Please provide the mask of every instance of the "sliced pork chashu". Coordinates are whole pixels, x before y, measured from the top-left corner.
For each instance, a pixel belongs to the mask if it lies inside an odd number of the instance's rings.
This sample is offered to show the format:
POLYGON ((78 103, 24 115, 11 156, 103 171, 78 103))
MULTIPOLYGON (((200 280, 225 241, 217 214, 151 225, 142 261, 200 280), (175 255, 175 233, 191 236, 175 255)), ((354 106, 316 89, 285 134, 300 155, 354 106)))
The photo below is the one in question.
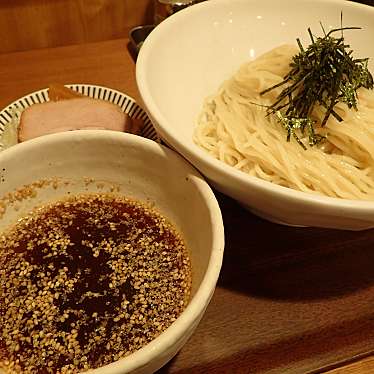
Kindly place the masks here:
POLYGON ((20 120, 18 132, 18 137, 20 142, 32 139, 40 136, 59 132, 82 129, 105 129, 126 132, 131 132, 133 125, 130 118, 122 112, 120 108, 114 104, 101 100, 82 97, 80 98, 72 98, 68 100, 54 101, 33 105, 23 111, 20 120))

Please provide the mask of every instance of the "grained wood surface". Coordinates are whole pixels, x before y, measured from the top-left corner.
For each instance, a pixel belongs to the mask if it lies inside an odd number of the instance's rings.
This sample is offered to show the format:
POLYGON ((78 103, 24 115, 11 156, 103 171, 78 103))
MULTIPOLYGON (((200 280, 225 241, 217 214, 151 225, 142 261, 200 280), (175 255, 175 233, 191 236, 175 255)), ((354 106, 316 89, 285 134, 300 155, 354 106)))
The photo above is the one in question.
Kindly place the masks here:
POLYGON ((153 21, 153 0, 0 0, 0 53, 27 50, 38 48, 59 46, 127 37, 130 28, 153 21))
POLYGON ((361 374, 361 373, 365 374, 374 373, 374 357, 367 357, 367 358, 359 360, 353 363, 345 365, 346 366, 340 367, 339 367, 328 372, 327 374, 361 374))
MULTIPOLYGON (((159 372, 168 374, 221 373, 295 373, 318 372, 335 369, 331 374, 374 373, 374 362, 370 355, 374 347, 374 231, 354 232, 306 228, 293 228, 276 225, 262 220, 244 209, 232 200, 217 193, 224 219, 226 234, 226 246, 223 267, 216 291, 204 317, 196 331, 175 359, 159 372)), ((0 55, 0 107, 31 91, 45 87, 49 82, 101 84, 121 90, 139 100, 134 75, 134 64, 126 48, 127 40, 116 40, 84 45, 0 55)))

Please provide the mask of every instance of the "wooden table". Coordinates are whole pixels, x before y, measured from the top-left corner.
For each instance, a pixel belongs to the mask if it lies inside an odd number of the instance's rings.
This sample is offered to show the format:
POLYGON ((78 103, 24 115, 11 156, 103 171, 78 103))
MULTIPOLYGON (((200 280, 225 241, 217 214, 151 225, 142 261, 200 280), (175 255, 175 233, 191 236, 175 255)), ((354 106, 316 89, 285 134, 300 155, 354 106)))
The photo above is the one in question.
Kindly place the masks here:
MULTIPOLYGON (((307 228, 290 228, 266 222, 244 210, 234 201, 217 193, 224 219, 226 234, 226 246, 223 266, 218 286, 210 305, 198 329, 176 358, 159 372, 164 373, 293 373, 320 372, 335 369, 329 374, 366 373, 374 372, 374 307, 374 231, 352 232, 307 228)), ((23 95, 44 87, 50 82, 73 83, 87 83, 105 85, 125 92, 139 100, 134 75, 134 63, 127 49, 127 40, 115 40, 99 43, 0 55, 0 108, 23 95)))

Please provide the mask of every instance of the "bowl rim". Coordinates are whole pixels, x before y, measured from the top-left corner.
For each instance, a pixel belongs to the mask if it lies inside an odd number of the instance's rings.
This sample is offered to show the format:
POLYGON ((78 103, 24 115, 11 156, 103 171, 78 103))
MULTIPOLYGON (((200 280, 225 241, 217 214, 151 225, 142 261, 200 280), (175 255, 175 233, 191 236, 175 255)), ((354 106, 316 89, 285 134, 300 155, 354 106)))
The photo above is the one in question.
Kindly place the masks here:
MULTIPOLYGON (((175 136, 172 131, 173 127, 159 109, 151 94, 147 79, 147 68, 155 42, 177 24, 183 22, 194 14, 201 12, 208 12, 217 5, 232 5, 236 2, 240 3, 247 2, 263 2, 263 0, 209 0, 184 9, 167 18, 154 29, 147 38, 140 50, 136 64, 136 79, 140 94, 146 110, 160 136, 164 139, 190 161, 201 169, 210 169, 223 176, 232 178, 233 182, 243 187, 264 190, 276 198, 291 200, 295 203, 301 203, 319 208, 338 208, 350 213, 357 212, 374 213, 374 201, 339 198, 305 192, 278 185, 244 173, 216 159, 194 144, 185 143, 181 137, 175 136)), ((354 8, 374 14, 374 7, 363 4, 338 0, 287 0, 296 4, 308 3, 313 5, 322 4, 338 4, 347 8, 354 8)))
POLYGON ((224 229, 221 211, 213 191, 203 177, 192 165, 176 152, 152 140, 136 135, 108 130, 75 130, 67 132, 46 135, 20 143, 0 152, 0 167, 3 159, 11 158, 18 154, 24 155, 44 145, 51 146, 55 144, 77 140, 91 141, 96 140, 107 140, 128 145, 133 147, 142 146, 142 150, 146 150, 151 154, 166 154, 164 162, 171 162, 185 168, 194 181, 194 185, 199 190, 208 209, 211 226, 212 247, 206 271, 199 287, 182 314, 163 332, 156 338, 142 348, 128 356, 104 366, 88 371, 97 374, 121 374, 139 369, 158 357, 176 342, 183 337, 189 329, 203 314, 214 292, 222 265, 224 248, 224 229))

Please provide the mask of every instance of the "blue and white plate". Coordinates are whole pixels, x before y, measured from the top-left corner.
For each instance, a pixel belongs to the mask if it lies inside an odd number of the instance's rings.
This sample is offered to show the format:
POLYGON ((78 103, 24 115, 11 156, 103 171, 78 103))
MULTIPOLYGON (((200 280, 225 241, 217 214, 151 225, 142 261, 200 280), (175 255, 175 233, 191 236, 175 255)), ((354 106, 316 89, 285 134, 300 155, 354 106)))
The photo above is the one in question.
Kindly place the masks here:
MULTIPOLYGON (((65 86, 88 97, 105 100, 119 106, 123 112, 127 114, 132 118, 138 118, 142 119, 144 123, 144 127, 139 135, 153 140, 159 142, 160 140, 151 122, 145 111, 139 106, 133 98, 119 91, 109 88, 101 86, 84 84, 70 84, 65 86)), ((22 111, 33 104, 42 103, 49 101, 48 92, 48 87, 47 88, 31 93, 15 101, 5 108, 0 111, 0 151, 17 143, 17 129, 19 121, 19 117, 22 111)))

